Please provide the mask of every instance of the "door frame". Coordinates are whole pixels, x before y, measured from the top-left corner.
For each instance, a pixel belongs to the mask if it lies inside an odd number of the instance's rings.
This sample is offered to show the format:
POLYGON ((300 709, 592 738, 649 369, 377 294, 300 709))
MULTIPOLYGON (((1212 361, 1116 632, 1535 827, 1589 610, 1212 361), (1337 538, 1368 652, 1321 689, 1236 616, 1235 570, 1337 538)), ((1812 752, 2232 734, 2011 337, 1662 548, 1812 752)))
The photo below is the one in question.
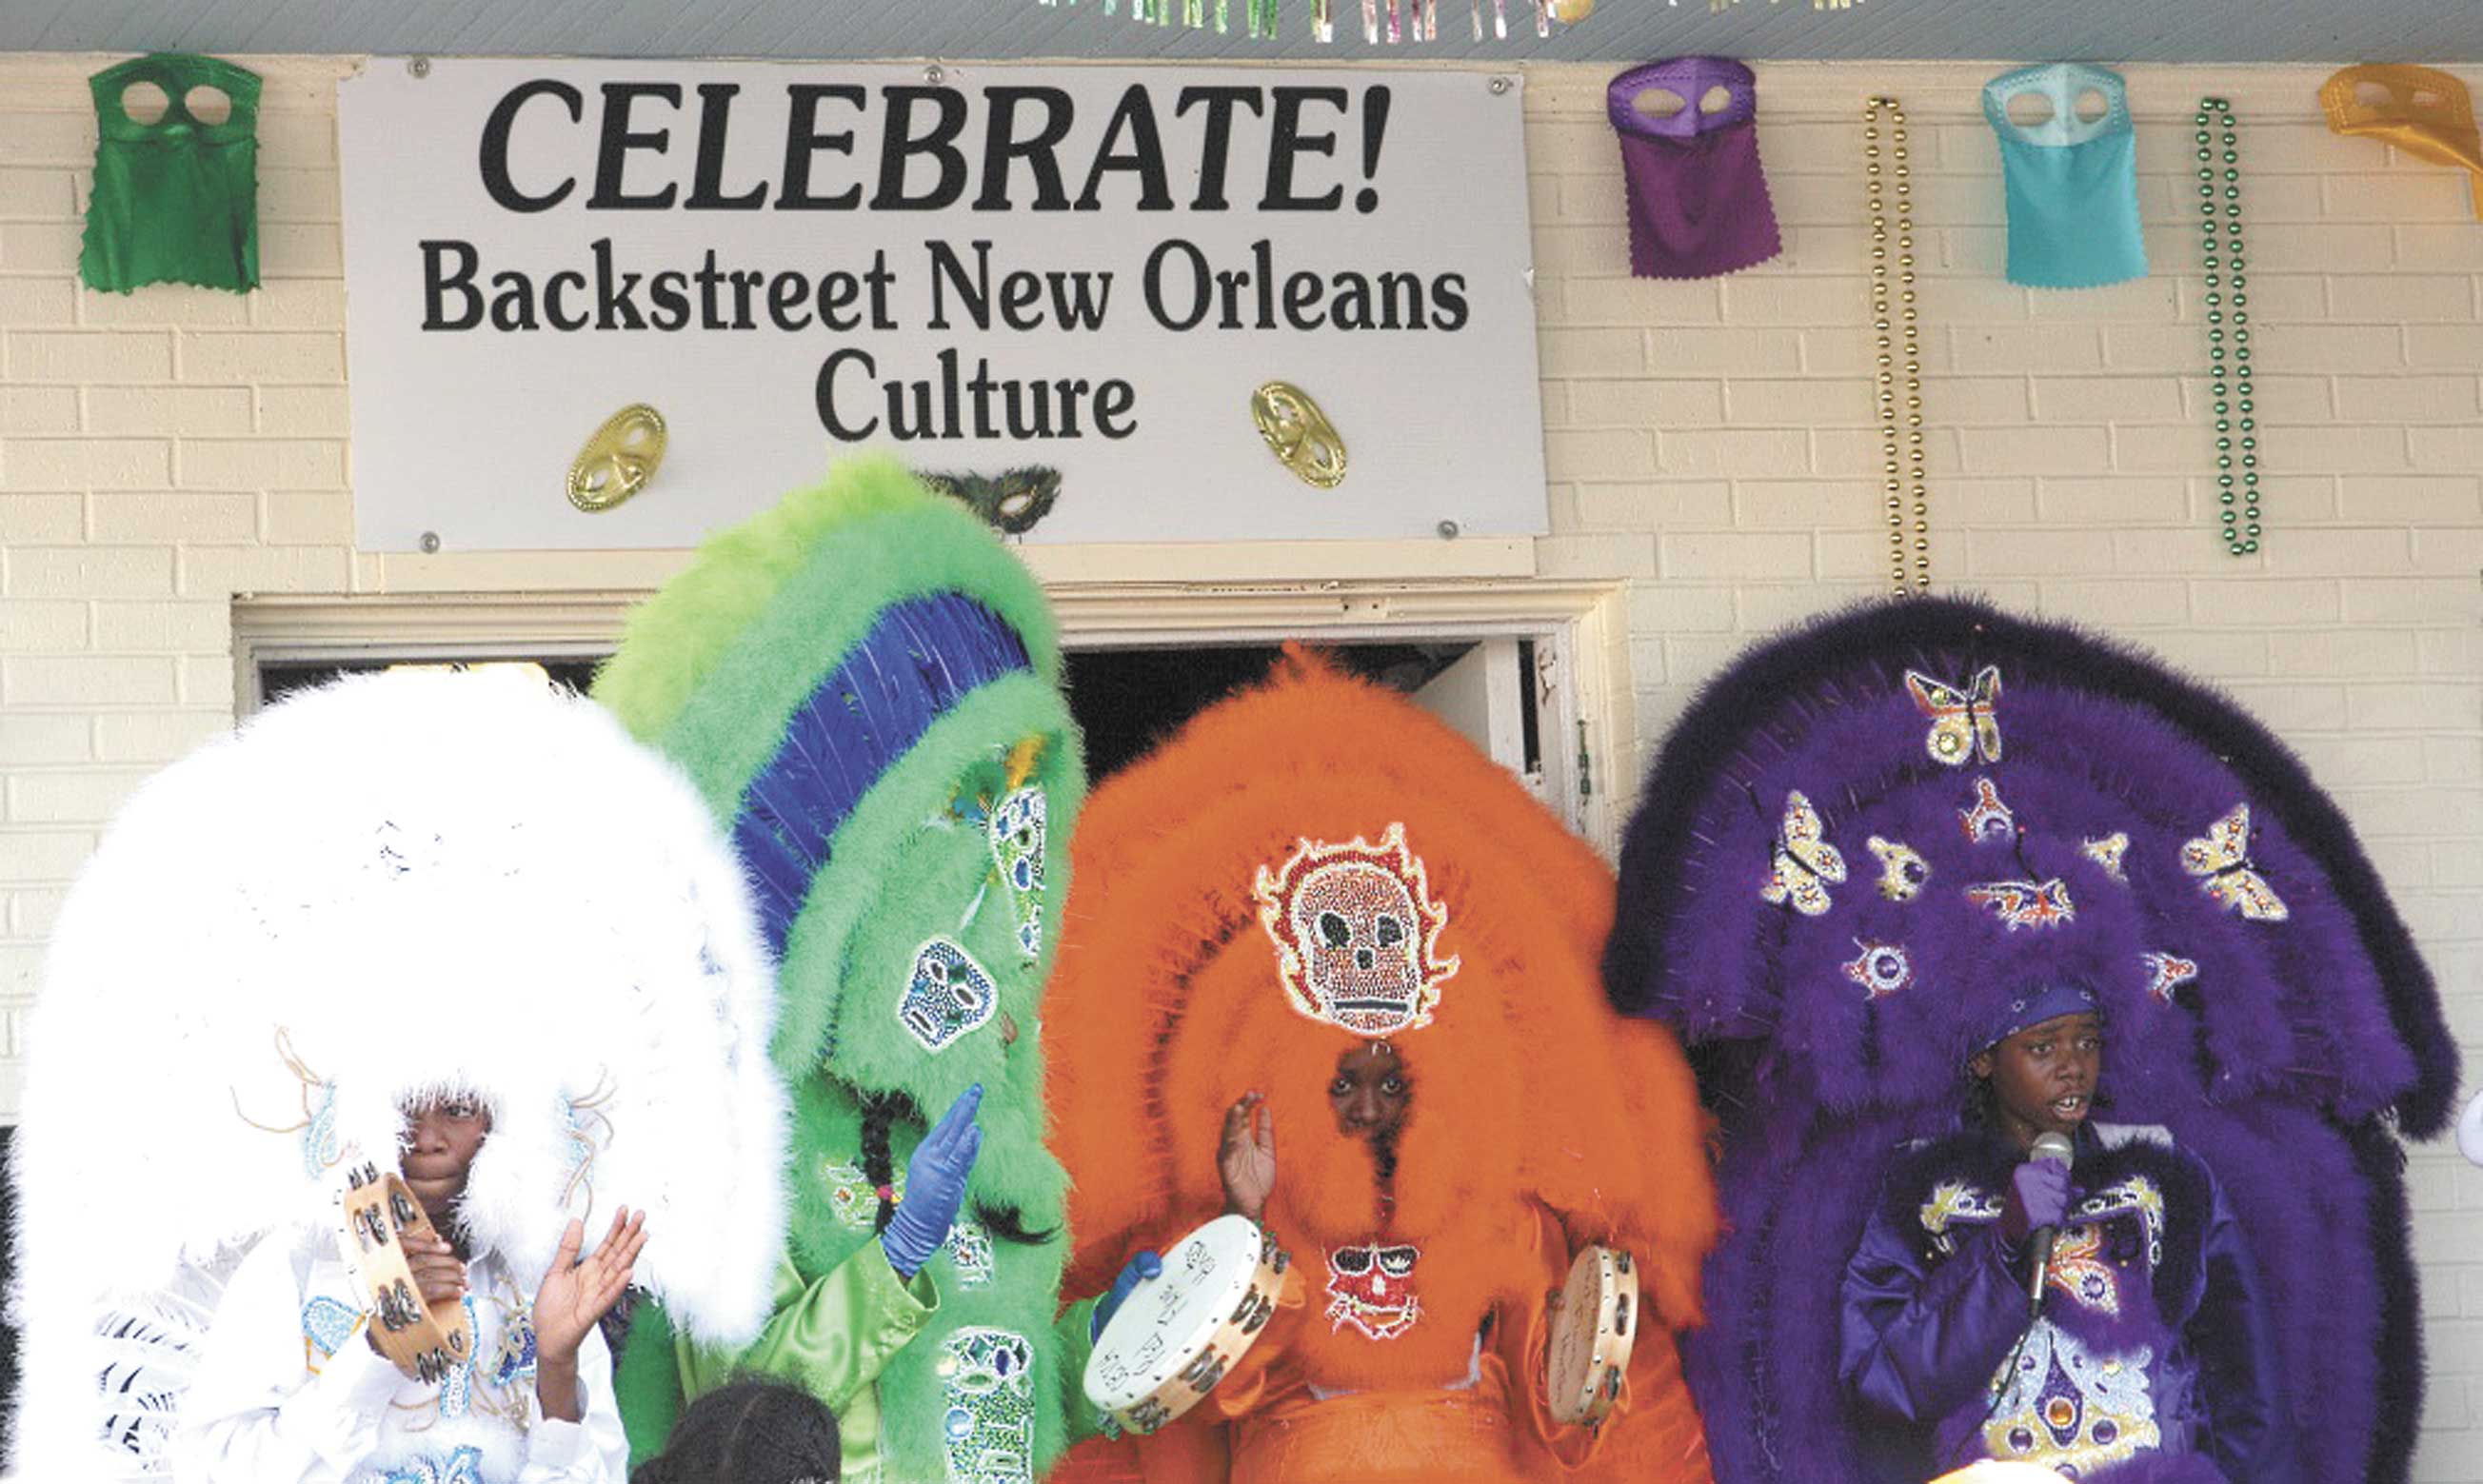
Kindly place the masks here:
MULTIPOLYGON (((1571 827, 1610 857, 1618 848, 1616 799, 1634 780, 1637 741, 1629 666, 1625 588, 1622 583, 1529 579, 1330 580, 1299 582, 1070 583, 1049 591, 1067 649, 1306 643, 1528 638, 1535 642, 1536 701, 1546 796, 1571 827)), ((332 597, 257 596, 237 598, 233 607, 235 714, 246 717, 261 705, 259 668, 270 663, 514 657, 590 658, 611 652, 628 611, 647 592, 614 591, 381 594, 332 597)))

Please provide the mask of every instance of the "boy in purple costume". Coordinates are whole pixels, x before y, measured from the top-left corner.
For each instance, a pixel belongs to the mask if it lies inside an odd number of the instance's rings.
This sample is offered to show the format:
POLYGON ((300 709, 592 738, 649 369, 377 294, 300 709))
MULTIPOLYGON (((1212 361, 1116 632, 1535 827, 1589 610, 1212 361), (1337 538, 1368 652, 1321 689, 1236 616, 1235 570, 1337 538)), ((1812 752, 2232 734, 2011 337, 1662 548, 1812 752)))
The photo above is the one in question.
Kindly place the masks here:
MULTIPOLYGON (((1720 1484, 1873 1484, 1933 1475, 1933 1416, 1909 1428, 1841 1381, 1845 1268, 1882 1205, 1922 1228, 1885 1185, 1890 1170, 1961 1132, 1962 1069, 1989 1044, 2015 985, 2084 985, 2110 1024, 2117 1118, 2168 1129, 2186 1156, 2208 1167, 2254 1257, 2275 1362, 2262 1382, 2279 1412, 2250 1476, 2404 1484, 2421 1412, 2422 1346, 2400 1140, 2433 1136, 2448 1123, 2458 1063, 2427 968, 2343 814, 2285 747, 2228 699, 2096 636, 1962 599, 1920 597, 1830 614, 1753 649, 1707 685, 1666 740, 1625 837, 1606 983, 1617 1007, 1680 1028, 1720 1130, 1719 1190, 1729 1231, 1703 1274, 1710 1324, 1682 1345, 1720 1484)), ((2175 1332, 2195 1318, 2172 1287, 2176 1242, 2150 1285, 2175 1332)), ((1984 1175, 1998 1193, 2016 1161, 2003 1152, 1984 1175)), ((2214 1467, 2213 1453, 2156 1459, 2160 1468, 2214 1467)), ((2162 1476, 2134 1458, 2116 1467, 2117 1480, 2162 1476)), ((2198 1326, 2193 1365, 2213 1360, 2198 1326)))
POLYGON ((1912 1480, 1985 1458, 2050 1466, 2080 1478, 2239 1484, 2292 1476, 2277 1433, 2267 1330, 2247 1248, 2208 1167, 2158 1128, 2089 1123, 2102 1071, 2104 1036, 2092 991, 2064 984, 2027 993, 1970 1063, 1971 1105, 1959 1132, 1902 1155, 1842 1279, 1840 1379, 1874 1422, 1894 1478, 1912 1480), (2075 1163, 2028 1155, 2046 1133, 2067 1140, 2075 1163), (2041 1307, 2028 1295, 2041 1262, 2041 1307))

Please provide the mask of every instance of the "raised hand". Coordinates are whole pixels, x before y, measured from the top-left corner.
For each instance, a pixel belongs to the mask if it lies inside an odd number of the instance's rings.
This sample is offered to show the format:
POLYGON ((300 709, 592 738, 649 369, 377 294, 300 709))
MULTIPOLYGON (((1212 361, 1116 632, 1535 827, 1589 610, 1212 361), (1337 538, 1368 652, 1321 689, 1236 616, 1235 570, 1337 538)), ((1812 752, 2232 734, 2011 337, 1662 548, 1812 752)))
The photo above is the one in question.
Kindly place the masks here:
POLYGON ((1276 1163, 1272 1110, 1265 1106, 1265 1096, 1253 1090, 1231 1106, 1225 1115, 1218 1156, 1218 1167, 1225 1194, 1226 1211, 1260 1220, 1275 1182, 1276 1163))
POLYGON ((539 1362, 560 1365, 574 1362, 584 1337, 622 1295, 629 1284, 634 1261, 645 1244, 644 1212, 622 1207, 615 1213, 610 1231, 592 1256, 580 1259, 584 1227, 574 1218, 568 1224, 555 1258, 534 1298, 533 1314, 539 1362))
POLYGON ((983 1093, 978 1083, 961 1095, 918 1146, 907 1166, 907 1189, 880 1240, 889 1261, 900 1279, 909 1281, 946 1241, 966 1195, 969 1179, 979 1151, 981 1132, 975 1120, 983 1093))

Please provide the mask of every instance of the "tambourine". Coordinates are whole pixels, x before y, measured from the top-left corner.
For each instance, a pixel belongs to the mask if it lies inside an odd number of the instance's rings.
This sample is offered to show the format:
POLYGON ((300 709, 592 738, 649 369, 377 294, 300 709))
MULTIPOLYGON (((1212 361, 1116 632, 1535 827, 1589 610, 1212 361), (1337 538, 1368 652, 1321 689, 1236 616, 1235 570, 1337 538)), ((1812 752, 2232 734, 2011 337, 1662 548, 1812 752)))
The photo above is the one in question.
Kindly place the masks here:
POLYGON ((408 1377, 436 1386, 473 1356, 474 1336, 464 1303, 455 1296, 424 1305, 400 1238, 408 1231, 437 1237, 435 1227, 401 1177, 393 1172, 384 1175, 367 1163, 350 1171, 341 1200, 343 1226, 338 1235, 343 1262, 360 1275, 362 1291, 369 1296, 373 1330, 380 1351, 408 1377))
POLYGON ((1617 1403, 1634 1345, 1640 1284, 1629 1253, 1594 1245, 1576 1256, 1562 1290, 1555 1297, 1547 1362, 1550 1411, 1559 1422, 1592 1426, 1601 1422, 1617 1403))
POLYGON ((1161 1276, 1139 1281, 1098 1336, 1082 1380, 1086 1396, 1128 1432, 1152 1433, 1193 1408, 1253 1344, 1274 1312, 1289 1258, 1258 1224, 1242 1215, 1225 1215, 1193 1231, 1164 1257, 1161 1276))

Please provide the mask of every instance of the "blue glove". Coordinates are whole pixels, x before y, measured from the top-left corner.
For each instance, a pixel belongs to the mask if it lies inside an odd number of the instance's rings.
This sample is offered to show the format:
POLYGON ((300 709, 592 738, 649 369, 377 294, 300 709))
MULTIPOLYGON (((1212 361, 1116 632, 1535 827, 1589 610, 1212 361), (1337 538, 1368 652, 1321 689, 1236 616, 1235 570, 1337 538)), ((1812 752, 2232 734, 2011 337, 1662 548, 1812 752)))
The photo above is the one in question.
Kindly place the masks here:
POLYGON ((1161 1275, 1163 1266, 1158 1253, 1144 1249, 1132 1258, 1116 1277, 1108 1291, 1097 1302, 1090 1320, 1090 1340, 1098 1336, 1140 1280, 1153 1279, 1161 1275))
POLYGON ((968 1180, 980 1148, 981 1132, 975 1120, 983 1093, 979 1083, 961 1095, 918 1146, 908 1164, 906 1190, 880 1240, 890 1264, 901 1280, 910 1281, 947 1240, 966 1194, 968 1180))

